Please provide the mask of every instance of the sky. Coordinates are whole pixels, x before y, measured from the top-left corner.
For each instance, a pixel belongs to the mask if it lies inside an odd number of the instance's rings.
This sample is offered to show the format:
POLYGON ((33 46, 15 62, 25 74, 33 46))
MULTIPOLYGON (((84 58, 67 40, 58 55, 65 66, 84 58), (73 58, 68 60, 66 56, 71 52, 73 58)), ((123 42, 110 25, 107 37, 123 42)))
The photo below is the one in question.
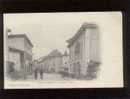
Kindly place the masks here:
MULTIPOLYGON (((104 19, 108 19, 108 22, 114 16, 112 15, 117 15, 120 13, 106 12, 108 13, 100 12, 92 12, 76 13, 72 12, 74 13, 23 13, 15 14, 17 13, 8 14, 4 14, 4 29, 10 28, 12 32, 10 33, 15 34, 23 34, 23 33, 27 35, 33 44, 34 45, 33 49, 33 53, 34 59, 36 59, 38 58, 46 55, 54 49, 57 49, 63 53, 64 53, 65 50, 69 50, 67 48, 67 44, 66 40, 67 40, 73 36, 84 22, 92 23, 96 23, 102 27, 102 30, 106 30, 108 29, 107 26, 104 26, 106 21, 102 20, 104 19)), ((114 19, 115 22, 118 22, 118 16, 117 19, 114 19)))

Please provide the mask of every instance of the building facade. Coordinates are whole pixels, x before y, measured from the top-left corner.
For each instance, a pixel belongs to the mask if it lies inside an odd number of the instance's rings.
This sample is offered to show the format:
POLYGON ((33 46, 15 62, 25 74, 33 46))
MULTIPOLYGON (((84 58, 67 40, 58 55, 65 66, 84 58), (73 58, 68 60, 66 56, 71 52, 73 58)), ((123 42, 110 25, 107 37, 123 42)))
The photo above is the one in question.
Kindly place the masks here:
MULTIPOLYGON (((80 28, 78 31, 71 39, 67 40, 68 44, 70 60, 70 74, 74 76, 74 77, 83 78, 81 77, 93 76, 94 72, 96 72, 96 68, 95 70, 93 69, 93 73, 89 74, 88 73, 92 70, 90 70, 92 66, 90 68, 91 63, 96 65, 93 65, 93 68, 97 66, 99 65, 100 61, 100 44, 99 29, 97 25, 95 24, 88 23, 84 23, 80 28)), ((90 79, 93 78, 95 77, 90 77, 90 79)))
POLYGON ((56 49, 54 50, 48 54, 48 55, 41 58, 39 62, 39 65, 41 69, 43 69, 44 72, 46 72, 59 73, 61 71, 62 63, 62 54, 56 49))
POLYGON ((14 64, 12 65, 15 71, 16 71, 20 73, 21 72, 25 76, 31 73, 32 71, 32 48, 33 46, 31 42, 25 34, 10 34, 12 35, 8 35, 8 44, 9 54, 8 58, 9 56, 9 61, 14 64))

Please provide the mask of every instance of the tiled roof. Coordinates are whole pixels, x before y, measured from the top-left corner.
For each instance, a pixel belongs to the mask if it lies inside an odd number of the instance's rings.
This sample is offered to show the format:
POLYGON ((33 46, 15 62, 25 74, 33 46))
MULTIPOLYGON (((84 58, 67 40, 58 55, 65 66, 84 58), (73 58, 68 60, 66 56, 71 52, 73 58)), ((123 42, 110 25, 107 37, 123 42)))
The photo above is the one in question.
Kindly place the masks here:
POLYGON ((39 57, 39 62, 44 61, 47 59, 49 59, 55 57, 62 57, 62 56, 61 52, 56 49, 52 51, 47 55, 40 58, 39 57))
POLYGON ((50 53, 48 56, 52 57, 55 56, 53 57, 58 56, 62 56, 61 52, 60 52, 56 49, 51 52, 50 53))

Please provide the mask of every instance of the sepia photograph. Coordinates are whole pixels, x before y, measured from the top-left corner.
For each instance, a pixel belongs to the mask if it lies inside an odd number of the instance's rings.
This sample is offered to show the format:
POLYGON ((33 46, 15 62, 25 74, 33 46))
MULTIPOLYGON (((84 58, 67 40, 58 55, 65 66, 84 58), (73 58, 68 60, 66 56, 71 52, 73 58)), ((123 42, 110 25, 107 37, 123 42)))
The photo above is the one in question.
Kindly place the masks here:
POLYGON ((122 13, 118 11, 112 12, 72 12, 38 13, 6 13, 3 15, 4 21, 4 75, 4 89, 33 89, 37 88, 41 89, 56 88, 116 88, 120 88, 124 87, 123 74, 123 63, 122 38, 123 32, 122 17, 122 13))

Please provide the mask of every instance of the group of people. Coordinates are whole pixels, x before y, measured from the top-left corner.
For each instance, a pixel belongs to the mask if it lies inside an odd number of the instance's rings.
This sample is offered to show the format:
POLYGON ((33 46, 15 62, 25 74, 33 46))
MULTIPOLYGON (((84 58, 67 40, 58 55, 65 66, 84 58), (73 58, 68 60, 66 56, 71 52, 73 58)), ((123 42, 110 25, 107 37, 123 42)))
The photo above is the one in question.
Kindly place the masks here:
POLYGON ((43 69, 41 69, 35 68, 34 73, 34 78, 37 79, 38 79, 38 75, 40 74, 40 79, 43 79, 43 69))

